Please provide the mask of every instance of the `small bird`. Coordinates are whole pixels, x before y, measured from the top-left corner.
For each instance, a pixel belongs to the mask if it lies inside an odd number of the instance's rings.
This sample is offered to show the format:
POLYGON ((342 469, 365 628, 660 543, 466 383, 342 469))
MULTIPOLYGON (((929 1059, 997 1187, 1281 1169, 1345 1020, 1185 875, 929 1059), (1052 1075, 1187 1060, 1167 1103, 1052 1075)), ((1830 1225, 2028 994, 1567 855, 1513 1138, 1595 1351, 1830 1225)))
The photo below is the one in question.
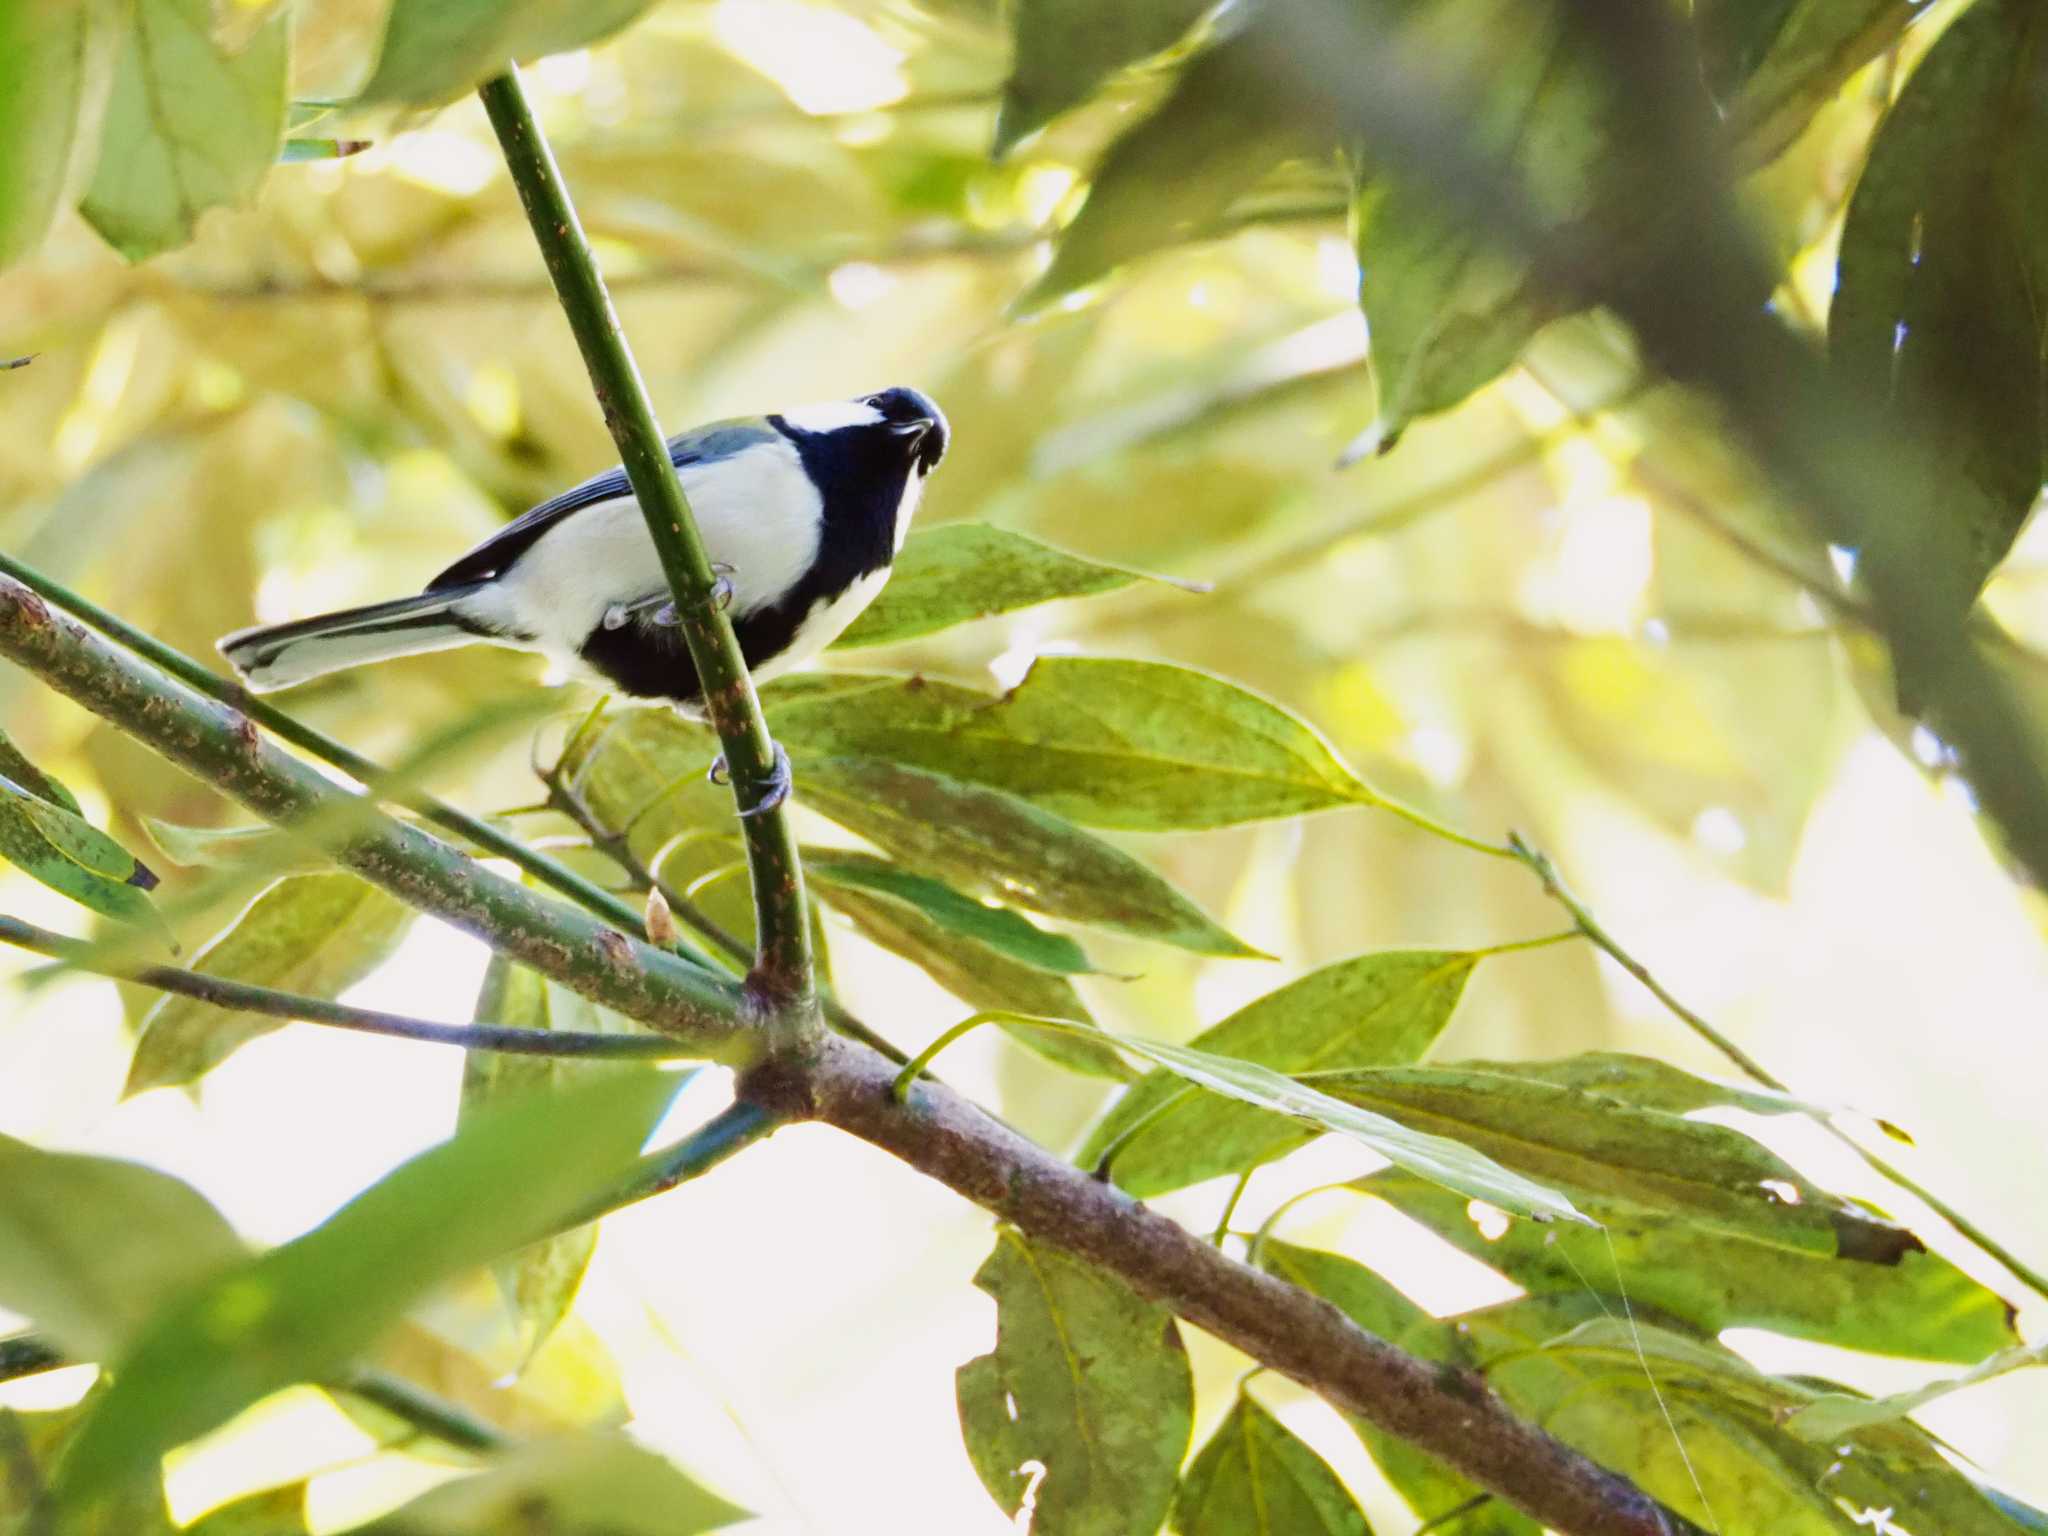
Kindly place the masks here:
MULTIPOLYGON (((814 657, 849 626, 884 585, 929 475, 946 453, 950 430, 938 406, 919 390, 898 387, 850 400, 710 424, 672 438, 668 445, 752 676, 763 682, 814 657)), ((669 700, 688 716, 701 717, 702 687, 680 630, 662 567, 623 469, 616 466, 535 507, 457 559, 415 596, 229 634, 218 648, 253 690, 265 693, 356 665, 481 642, 537 651, 635 697, 669 700)), ((778 784, 747 815, 769 809, 786 795, 787 765, 778 748, 778 784)))

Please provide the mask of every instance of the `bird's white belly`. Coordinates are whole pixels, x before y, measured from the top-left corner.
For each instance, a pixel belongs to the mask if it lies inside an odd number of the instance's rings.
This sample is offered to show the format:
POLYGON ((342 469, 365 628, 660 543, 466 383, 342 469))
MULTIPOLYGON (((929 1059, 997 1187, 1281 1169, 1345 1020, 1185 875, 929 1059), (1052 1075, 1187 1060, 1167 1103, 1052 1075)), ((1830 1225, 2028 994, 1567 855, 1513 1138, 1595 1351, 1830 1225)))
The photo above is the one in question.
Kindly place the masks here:
POLYGON ((821 600, 798 626, 789 647, 752 670, 756 683, 766 682, 804 664, 818 655, 844 632, 882 589, 890 573, 886 567, 857 579, 835 599, 821 600))

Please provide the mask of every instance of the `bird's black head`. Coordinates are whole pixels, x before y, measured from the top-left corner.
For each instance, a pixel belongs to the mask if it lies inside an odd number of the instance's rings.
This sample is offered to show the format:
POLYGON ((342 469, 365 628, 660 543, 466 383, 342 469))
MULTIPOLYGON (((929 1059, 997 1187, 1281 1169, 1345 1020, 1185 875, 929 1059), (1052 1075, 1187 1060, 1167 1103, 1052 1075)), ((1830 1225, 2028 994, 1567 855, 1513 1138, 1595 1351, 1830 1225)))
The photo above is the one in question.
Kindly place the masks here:
POLYGON ((907 387, 894 387, 863 397, 861 403, 880 413, 883 427, 893 435, 906 439, 915 452, 915 459, 920 472, 928 474, 942 459, 949 444, 949 429, 946 419, 935 402, 921 391, 907 387))

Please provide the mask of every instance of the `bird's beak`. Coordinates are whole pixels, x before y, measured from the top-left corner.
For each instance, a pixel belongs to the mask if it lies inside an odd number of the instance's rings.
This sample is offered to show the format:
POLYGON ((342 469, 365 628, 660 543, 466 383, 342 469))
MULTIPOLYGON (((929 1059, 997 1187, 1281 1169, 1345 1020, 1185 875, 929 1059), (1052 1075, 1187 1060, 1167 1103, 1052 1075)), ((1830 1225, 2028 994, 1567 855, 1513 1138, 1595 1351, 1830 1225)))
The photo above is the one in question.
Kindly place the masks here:
POLYGON ((929 434, 936 424, 931 418, 920 417, 905 421, 891 423, 889 429, 892 434, 908 438, 914 444, 929 434))
POLYGON ((939 423, 931 417, 919 417, 891 424, 889 429, 893 434, 905 440, 906 447, 914 456, 920 473, 929 473, 936 465, 944 450, 943 436, 939 434, 939 423))

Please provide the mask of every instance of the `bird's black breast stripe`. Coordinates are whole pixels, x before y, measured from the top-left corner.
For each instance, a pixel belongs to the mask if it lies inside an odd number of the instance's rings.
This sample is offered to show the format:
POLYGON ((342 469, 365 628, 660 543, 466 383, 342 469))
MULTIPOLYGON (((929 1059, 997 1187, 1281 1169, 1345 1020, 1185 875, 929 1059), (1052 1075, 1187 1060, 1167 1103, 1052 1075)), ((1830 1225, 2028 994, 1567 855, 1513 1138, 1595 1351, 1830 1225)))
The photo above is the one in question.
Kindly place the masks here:
MULTIPOLYGON (((827 487, 818 555, 799 580, 776 601, 733 616, 734 630, 750 669, 787 651, 801 626, 819 604, 837 598, 857 580, 892 564, 897 513, 912 463, 898 439, 882 433, 842 432, 813 434, 793 431, 780 416, 769 416, 768 423, 793 443, 814 486, 827 487)), ((630 696, 671 699, 691 706, 701 701, 701 685, 678 626, 655 624, 651 612, 615 629, 594 628, 579 651, 584 661, 630 696)))

